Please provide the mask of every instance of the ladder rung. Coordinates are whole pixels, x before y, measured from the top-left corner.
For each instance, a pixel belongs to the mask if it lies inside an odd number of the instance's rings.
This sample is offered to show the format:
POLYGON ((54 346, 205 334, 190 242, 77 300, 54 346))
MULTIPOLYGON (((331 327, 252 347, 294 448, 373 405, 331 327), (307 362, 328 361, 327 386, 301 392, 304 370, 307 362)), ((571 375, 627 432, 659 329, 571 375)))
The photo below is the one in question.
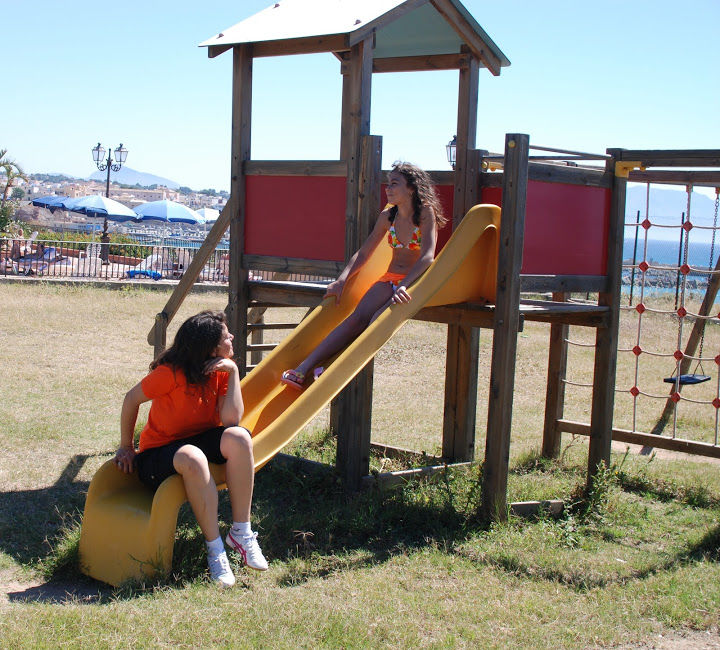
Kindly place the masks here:
POLYGON ((259 323, 255 324, 248 324, 248 331, 261 330, 270 330, 289 329, 293 329, 297 327, 297 323, 259 323))
POLYGON ((254 344, 250 343, 246 347, 248 351, 266 351, 273 350, 277 345, 277 343, 272 343, 254 344))

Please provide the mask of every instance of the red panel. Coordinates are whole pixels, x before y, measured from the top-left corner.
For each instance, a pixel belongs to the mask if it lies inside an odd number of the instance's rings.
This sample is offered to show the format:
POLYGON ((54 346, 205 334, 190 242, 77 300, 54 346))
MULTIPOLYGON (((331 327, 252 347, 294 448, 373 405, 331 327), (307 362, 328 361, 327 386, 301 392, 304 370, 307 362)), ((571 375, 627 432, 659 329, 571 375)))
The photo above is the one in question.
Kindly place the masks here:
MULTIPOLYGON (((438 239, 436 247, 436 254, 445 246, 452 233, 452 219, 454 200, 454 185, 436 185, 435 188, 441 203, 447 223, 438 233, 438 239)), ((386 184, 382 184, 381 197, 381 210, 387 202, 385 191, 386 184)))
POLYGON ((245 254, 276 256, 318 260, 343 261, 345 245, 345 213, 346 179, 342 177, 248 176, 246 182, 245 254))
MULTIPOLYGON (((576 185, 529 181, 528 186, 522 272, 526 274, 572 275, 606 275, 606 266, 610 203, 610 193, 608 189, 576 185)), ((482 202, 501 205, 501 188, 484 188, 482 192, 482 202)))

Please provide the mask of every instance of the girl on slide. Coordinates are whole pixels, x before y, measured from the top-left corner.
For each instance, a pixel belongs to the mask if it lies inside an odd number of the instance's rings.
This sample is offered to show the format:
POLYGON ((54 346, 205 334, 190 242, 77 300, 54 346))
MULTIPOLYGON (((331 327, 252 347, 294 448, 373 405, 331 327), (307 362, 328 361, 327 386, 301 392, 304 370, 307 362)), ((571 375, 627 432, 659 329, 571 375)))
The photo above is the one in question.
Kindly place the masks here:
POLYGON ((244 410, 238 369, 233 359, 232 335, 228 330, 223 312, 205 311, 190 318, 181 325, 171 346, 150 364, 151 372, 126 394, 121 411, 121 442, 114 461, 120 470, 129 473, 137 469, 140 480, 154 490, 169 476, 176 473, 181 475, 190 503, 206 541, 210 575, 220 586, 231 587, 235 581, 219 531, 217 488, 209 468, 208 462, 224 464, 234 523, 226 538, 227 545, 238 552, 249 567, 263 572, 268 566, 250 526, 250 513, 254 481, 253 447, 250 433, 239 425, 244 410), (152 401, 147 422, 140 435, 138 454, 135 449, 133 437, 140 404, 152 401))
POLYGON ((389 206, 381 213, 370 235, 363 245, 353 256, 338 278, 328 286, 325 296, 335 296, 336 303, 340 300, 346 281, 364 265, 374 250, 385 240, 392 249, 392 258, 386 273, 373 284, 350 315, 331 332, 306 359, 295 368, 284 372, 280 381, 301 391, 305 386, 310 372, 320 373, 319 364, 331 357, 360 335, 383 310, 392 304, 407 303, 412 299, 406 289, 423 274, 434 258, 438 230, 446 223, 439 200, 428 174, 410 163, 397 162, 389 173, 386 193, 389 206))

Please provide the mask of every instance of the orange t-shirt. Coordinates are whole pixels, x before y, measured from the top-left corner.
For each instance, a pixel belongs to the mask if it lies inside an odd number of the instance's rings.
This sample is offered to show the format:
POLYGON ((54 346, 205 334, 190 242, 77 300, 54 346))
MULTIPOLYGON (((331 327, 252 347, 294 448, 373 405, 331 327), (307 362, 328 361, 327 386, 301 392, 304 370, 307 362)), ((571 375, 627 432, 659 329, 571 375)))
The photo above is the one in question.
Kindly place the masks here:
POLYGON ((207 382, 204 386, 188 385, 183 371, 167 365, 160 365, 149 373, 141 382, 141 387, 146 397, 152 400, 147 422, 140 435, 139 447, 140 451, 164 445, 175 440, 185 438, 222 425, 219 412, 218 399, 227 393, 229 374, 217 371, 209 375, 207 382))

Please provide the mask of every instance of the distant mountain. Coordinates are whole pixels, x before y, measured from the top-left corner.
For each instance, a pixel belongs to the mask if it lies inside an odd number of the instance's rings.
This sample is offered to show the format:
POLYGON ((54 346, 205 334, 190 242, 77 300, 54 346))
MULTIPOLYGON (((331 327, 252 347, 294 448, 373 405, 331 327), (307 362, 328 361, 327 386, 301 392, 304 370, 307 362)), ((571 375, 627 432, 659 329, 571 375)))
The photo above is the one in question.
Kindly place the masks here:
MULTIPOLYGON (((656 223, 680 223, 682 213, 687 212, 687 194, 684 190, 676 189, 662 189, 652 186, 649 201, 649 213, 652 221, 656 223)), ((691 221, 697 225, 712 226, 714 218, 714 200, 704 194, 692 192, 690 211, 691 221)), ((635 221, 638 211, 640 212, 640 221, 644 220, 646 213, 646 186, 630 186, 627 191, 626 204, 626 221, 635 221)))
MULTIPOLYGON (((128 185, 139 185, 145 187, 153 185, 162 185, 172 189, 178 189, 180 184, 171 180, 161 177, 137 171, 125 166, 124 166, 117 172, 111 171, 110 181, 128 185)), ((107 171, 96 171, 88 177, 88 180, 105 181, 107 177, 107 171)))

